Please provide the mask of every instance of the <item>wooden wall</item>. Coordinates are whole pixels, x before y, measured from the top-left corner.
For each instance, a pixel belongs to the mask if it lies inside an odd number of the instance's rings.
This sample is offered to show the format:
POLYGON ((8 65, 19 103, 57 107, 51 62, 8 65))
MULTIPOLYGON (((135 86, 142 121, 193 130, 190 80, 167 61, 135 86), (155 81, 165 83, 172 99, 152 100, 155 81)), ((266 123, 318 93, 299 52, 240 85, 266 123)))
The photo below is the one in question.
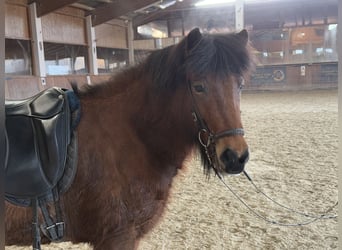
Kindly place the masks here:
POLYGON ((98 47, 115 48, 126 49, 128 48, 127 37, 127 25, 122 21, 117 20, 116 22, 110 22, 106 23, 96 26, 95 27, 96 44, 98 47))
MULTIPOLYGON (((134 49, 139 50, 153 50, 157 48, 155 39, 146 39, 144 40, 134 40, 134 49)), ((173 38, 162 38, 157 40, 159 40, 161 44, 161 48, 164 48, 175 44, 176 39, 172 37, 173 38)), ((181 40, 180 38, 179 40, 181 40)))
POLYGON ((58 11, 46 15, 41 18, 42 26, 43 40, 49 42, 86 45, 86 33, 85 24, 84 11, 75 8, 67 7, 58 11))
POLYGON ((38 78, 33 76, 17 76, 15 77, 6 77, 5 80, 5 99, 20 99, 32 96, 40 91, 40 87, 38 83, 38 78))
MULTIPOLYGON (((21 99, 30 97, 45 89, 56 86, 62 88, 71 89, 70 81, 74 81, 80 86, 87 84, 88 80, 86 75, 67 75, 65 76, 49 76, 45 78, 47 84, 43 85, 41 83, 41 78, 34 76, 22 76, 6 77, 5 84, 5 99, 21 99)), ((112 75, 99 75, 97 76, 89 76, 91 84, 97 84, 108 80, 112 75)))
POLYGON ((5 37, 11 38, 26 39, 30 39, 29 27, 28 22, 28 16, 27 9, 25 3, 25 1, 12 1, 10 2, 6 2, 5 7, 5 37))
POLYGON ((153 39, 148 39, 150 40, 134 40, 134 46, 133 44, 134 48, 134 49, 139 50, 154 50, 155 48, 155 43, 153 39))
POLYGON ((332 88, 336 88, 338 84, 337 67, 337 63, 327 63, 325 64, 313 64, 291 65, 283 65, 258 67, 256 72, 261 68, 265 68, 266 72, 263 79, 262 75, 260 79, 256 80, 252 78, 246 80, 246 89, 253 90, 299 90, 332 88), (281 81, 272 80, 272 76, 268 75, 267 70, 271 71, 279 69, 283 71, 285 75, 283 80, 281 81), (302 66, 305 66, 305 75, 302 74, 301 69, 302 66))
MULTIPOLYGON (((71 7, 66 7, 46 15, 41 18, 43 36, 43 40, 47 42, 53 42, 63 44, 72 44, 87 45, 86 36, 86 21, 84 15, 84 11, 80 9, 71 7)), ((46 84, 42 86, 40 77, 34 76, 23 76, 7 75, 5 82, 5 99, 20 99, 32 96, 40 91, 53 86, 57 86, 65 88, 70 88, 69 82, 74 80, 81 85, 86 84, 89 78, 92 84, 95 84, 109 79, 111 75, 99 75, 95 76, 79 75, 51 76, 47 76, 45 79, 46 84)), ((5 4, 5 38, 30 40, 30 36, 28 9, 27 0, 7 0, 5 4)), ((117 20, 113 20, 109 22, 95 27, 97 43, 99 47, 127 49, 127 32, 126 25, 123 21, 117 20)))
MULTIPOLYGON (((49 42, 86 45, 86 24, 83 10, 71 7, 66 7, 46 15, 41 18, 44 41, 49 42)), ((5 37, 7 38, 30 39, 29 21, 28 12, 28 7, 25 0, 8 0, 5 5, 5 37)), ((126 49, 128 48, 127 39, 127 25, 121 20, 114 20, 95 27, 96 39, 99 47, 126 49)))

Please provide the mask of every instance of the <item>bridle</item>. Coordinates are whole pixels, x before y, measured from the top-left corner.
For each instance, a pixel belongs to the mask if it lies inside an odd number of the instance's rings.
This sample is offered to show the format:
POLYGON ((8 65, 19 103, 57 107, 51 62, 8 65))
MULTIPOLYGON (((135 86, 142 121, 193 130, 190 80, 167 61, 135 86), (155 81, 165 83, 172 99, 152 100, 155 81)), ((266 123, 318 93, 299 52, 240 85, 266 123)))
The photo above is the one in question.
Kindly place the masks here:
POLYGON ((298 214, 307 218, 307 220, 297 222, 293 223, 286 223, 276 220, 270 219, 256 211, 250 206, 227 184, 219 173, 216 166, 218 166, 218 158, 215 147, 217 140, 223 137, 227 137, 237 135, 243 136, 244 132, 243 128, 237 128, 228 130, 224 130, 217 133, 213 133, 208 126, 206 122, 201 115, 195 98, 192 91, 192 86, 191 81, 187 79, 188 88, 192 101, 192 109, 191 113, 194 121, 197 126, 198 130, 198 141, 201 146, 204 150, 209 166, 213 169, 215 173, 223 184, 245 207, 253 214, 258 218, 263 220, 268 223, 276 225, 289 227, 296 226, 301 226, 310 224, 319 220, 326 219, 336 219, 338 215, 328 214, 338 205, 338 201, 321 214, 310 214, 299 211, 288 207, 276 201, 260 190, 254 183, 250 177, 244 169, 243 173, 259 194, 263 195, 267 199, 284 209, 293 213, 298 214))
POLYGON ((338 215, 328 214, 338 205, 338 201, 321 214, 311 214, 299 211, 288 207, 276 201, 270 197, 257 187, 244 169, 243 173, 259 194, 263 195, 268 200, 272 202, 282 208, 293 213, 298 214, 307 218, 307 220, 305 220, 293 223, 286 223, 279 221, 267 218, 267 217, 257 212, 250 206, 227 184, 219 173, 216 166, 218 166, 218 157, 216 153, 216 147, 215 147, 217 140, 223 137, 227 137, 237 135, 243 136, 244 132, 243 128, 237 128, 228 130, 224 130, 217 133, 213 133, 209 128, 206 122, 201 115, 197 103, 193 94, 192 89, 191 81, 187 80, 189 92, 192 100, 192 112, 193 119, 198 129, 198 139, 199 143, 204 150, 209 166, 213 169, 215 173, 223 184, 245 207, 253 214, 258 218, 263 220, 271 224, 288 227, 308 225, 319 220, 326 219, 336 219, 338 215))
POLYGON ((220 132, 216 133, 212 132, 203 118, 199 110, 196 100, 192 91, 192 86, 191 82, 187 76, 187 82, 189 93, 191 97, 192 101, 192 109, 191 113, 194 121, 198 129, 198 141, 201 146, 204 150, 209 166, 213 169, 215 173, 223 184, 245 207, 253 214, 257 217, 271 224, 290 227, 295 226, 301 226, 310 224, 319 220, 326 219, 336 219, 338 215, 328 214, 338 205, 338 201, 321 214, 310 214, 299 211, 288 207, 276 201, 260 190, 254 183, 250 177, 244 169, 243 173, 259 194, 263 195, 267 199, 274 203, 280 207, 286 210, 305 217, 308 218, 307 220, 294 223, 285 223, 271 219, 257 212, 250 206, 225 182, 223 178, 219 173, 216 166, 218 166, 218 157, 216 151, 216 143, 220 138, 233 136, 236 135, 244 135, 244 128, 236 128, 228 130, 224 130, 220 132))
POLYGON ((187 82, 189 93, 191 97, 192 103, 192 109, 191 113, 194 121, 197 126, 198 130, 197 135, 198 133, 198 142, 202 147, 204 151, 209 165, 214 171, 216 175, 220 176, 218 172, 217 167, 219 162, 218 157, 216 151, 216 142, 220 139, 224 137, 228 137, 238 135, 244 136, 244 129, 242 128, 227 129, 217 133, 214 133, 208 126, 206 122, 202 116, 200 112, 195 98, 192 89, 192 84, 189 78, 187 76, 187 82))

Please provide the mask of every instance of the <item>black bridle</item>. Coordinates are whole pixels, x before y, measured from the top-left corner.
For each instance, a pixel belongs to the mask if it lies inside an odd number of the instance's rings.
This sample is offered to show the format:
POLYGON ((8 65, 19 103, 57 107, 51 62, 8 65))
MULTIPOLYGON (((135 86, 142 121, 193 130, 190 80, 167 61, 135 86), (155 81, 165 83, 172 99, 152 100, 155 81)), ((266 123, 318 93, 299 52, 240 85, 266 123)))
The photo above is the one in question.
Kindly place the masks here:
POLYGON ((222 132, 215 133, 209 128, 206 122, 203 118, 200 112, 195 98, 192 90, 192 86, 191 81, 187 79, 188 88, 192 101, 192 114, 193 120, 197 126, 198 130, 198 140, 204 151, 209 165, 214 171, 216 175, 220 176, 218 172, 217 167, 219 163, 218 157, 216 151, 216 143, 220 138, 233 136, 238 135, 244 136, 244 128, 237 128, 226 130, 220 131, 222 132))

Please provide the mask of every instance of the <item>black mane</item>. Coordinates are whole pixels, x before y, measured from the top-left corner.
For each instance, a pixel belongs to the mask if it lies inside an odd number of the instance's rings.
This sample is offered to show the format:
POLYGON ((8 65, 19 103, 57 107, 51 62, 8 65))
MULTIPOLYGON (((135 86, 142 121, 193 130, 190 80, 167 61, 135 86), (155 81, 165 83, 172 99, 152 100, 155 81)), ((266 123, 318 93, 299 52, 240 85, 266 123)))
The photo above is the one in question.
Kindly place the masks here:
POLYGON ((151 76, 152 80, 156 86, 167 88, 173 88, 185 81, 187 71, 198 76, 204 76, 211 73, 217 74, 223 77, 232 74, 241 75, 250 69, 251 63, 251 58, 249 50, 236 34, 205 34, 196 46, 188 52, 186 48, 186 38, 181 41, 178 45, 174 45, 163 49, 152 52, 147 58, 142 66, 144 72, 148 72, 151 76))

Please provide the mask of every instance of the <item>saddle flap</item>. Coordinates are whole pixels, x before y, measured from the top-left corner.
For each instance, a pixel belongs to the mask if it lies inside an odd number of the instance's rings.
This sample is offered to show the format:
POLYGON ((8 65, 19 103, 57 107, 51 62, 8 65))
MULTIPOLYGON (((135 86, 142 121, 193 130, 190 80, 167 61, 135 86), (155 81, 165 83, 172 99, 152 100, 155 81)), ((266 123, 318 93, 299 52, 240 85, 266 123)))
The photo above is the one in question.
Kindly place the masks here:
POLYGON ((63 173, 67 155, 67 147, 70 141, 70 113, 67 96, 63 94, 63 90, 52 88, 41 93, 35 96, 36 98, 27 99, 21 103, 11 104, 6 107, 6 129, 8 144, 8 158, 5 167, 5 195, 19 198, 23 198, 38 197, 44 195, 56 186, 63 173))

